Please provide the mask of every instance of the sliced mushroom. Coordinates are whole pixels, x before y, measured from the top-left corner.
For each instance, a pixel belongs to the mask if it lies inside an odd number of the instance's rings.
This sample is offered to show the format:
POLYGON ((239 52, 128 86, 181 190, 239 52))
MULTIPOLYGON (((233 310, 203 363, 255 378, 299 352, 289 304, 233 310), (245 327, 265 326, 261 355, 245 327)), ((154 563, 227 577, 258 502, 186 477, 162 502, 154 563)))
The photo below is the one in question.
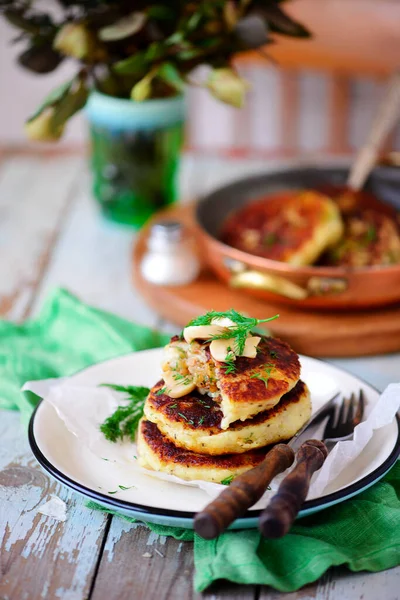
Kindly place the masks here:
POLYGON ((227 360, 227 358, 235 360, 236 357, 233 351, 234 344, 235 340, 231 338, 232 339, 225 339, 213 340, 210 344, 210 352, 212 357, 219 362, 223 362, 227 360))
POLYGON ((240 356, 250 358, 255 358, 257 353, 256 349, 262 337, 254 336, 249 336, 246 340, 242 354, 238 355, 234 354, 235 342, 235 338, 216 340, 212 341, 210 345, 210 352, 213 358, 219 362, 223 362, 227 360, 227 358, 235 360, 236 356, 240 356))
POLYGON ((207 340, 215 336, 215 335, 219 335, 227 331, 227 328, 215 325, 205 325, 203 326, 190 326, 184 329, 183 333, 185 340, 189 343, 196 339, 203 340, 207 340))
POLYGON ((235 323, 228 318, 216 318, 212 320, 211 325, 204 325, 192 326, 186 327, 183 331, 184 339, 189 343, 195 339, 204 340, 208 340, 212 338, 217 335, 220 335, 226 333, 230 327, 235 327, 235 323))
POLYGON ((169 397, 174 398, 180 398, 188 394, 194 390, 196 386, 192 378, 188 375, 183 376, 183 379, 176 380, 172 372, 171 371, 167 371, 163 373, 164 381, 166 385, 167 389, 167 393, 169 397))
POLYGON ((249 336, 246 340, 243 352, 241 356, 249 358, 255 358, 257 354, 257 347, 261 339, 261 337, 257 336, 249 336))

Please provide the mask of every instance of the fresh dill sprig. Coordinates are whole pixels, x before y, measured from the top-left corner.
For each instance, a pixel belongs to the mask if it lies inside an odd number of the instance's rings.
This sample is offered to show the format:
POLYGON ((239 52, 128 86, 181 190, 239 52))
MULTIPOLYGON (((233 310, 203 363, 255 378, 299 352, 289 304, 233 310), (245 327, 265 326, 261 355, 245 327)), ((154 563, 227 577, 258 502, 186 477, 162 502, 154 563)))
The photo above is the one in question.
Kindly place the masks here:
POLYGON ((188 418, 187 416, 182 413, 178 412, 177 414, 182 418, 190 425, 194 425, 194 421, 193 420, 188 418))
POLYGON ((234 477, 233 475, 226 477, 225 479, 221 480, 220 484, 225 485, 231 485, 229 484, 233 481, 234 477))
POLYGON ((258 319, 245 316, 233 309, 223 312, 211 311, 201 316, 196 318, 189 322, 188 326, 210 325, 214 319, 218 319, 229 318, 236 326, 231 326, 224 331, 211 337, 209 341, 221 339, 234 339, 234 346, 233 350, 236 355, 240 355, 243 353, 246 341, 247 338, 253 328, 259 325, 273 320, 279 317, 278 315, 265 319, 258 319))
POLYGON ((251 379, 257 379, 264 382, 266 389, 268 386, 268 382, 271 375, 272 369, 276 366, 271 363, 267 363, 269 364, 264 365, 264 370, 260 373, 255 373, 250 376, 251 379))
POLYGON ((235 372, 236 370, 235 359, 235 355, 230 346, 228 346, 227 350, 227 354, 223 366, 222 364, 222 368, 224 368, 225 374, 230 374, 235 372))
POLYGON ((127 405, 119 406, 113 414, 105 420, 100 429, 107 440, 114 442, 121 440, 125 437, 129 437, 130 441, 134 441, 139 422, 143 415, 145 401, 150 391, 149 388, 141 386, 123 386, 112 384, 102 384, 102 386, 107 387, 116 391, 126 393, 130 401, 127 405))
POLYGON ((174 380, 185 385, 189 385, 187 384, 191 383, 191 379, 188 375, 184 375, 180 373, 176 372, 172 376, 174 380))
POLYGON ((208 404, 206 403, 208 402, 202 399, 198 398, 198 402, 203 406, 206 408, 210 408, 212 407, 208 404))
POLYGON ((167 388, 165 387, 163 387, 158 390, 157 390, 156 394, 157 396, 165 394, 167 392, 167 388))

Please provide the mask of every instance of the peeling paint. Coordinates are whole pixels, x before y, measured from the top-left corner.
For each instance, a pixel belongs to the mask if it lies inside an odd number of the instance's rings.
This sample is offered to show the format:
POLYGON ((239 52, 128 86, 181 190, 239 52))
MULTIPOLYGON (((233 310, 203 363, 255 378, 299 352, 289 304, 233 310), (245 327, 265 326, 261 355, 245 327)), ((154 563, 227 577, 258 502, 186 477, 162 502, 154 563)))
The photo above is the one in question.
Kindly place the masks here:
POLYGON ((119 518, 114 518, 110 529, 108 535, 104 550, 104 554, 108 556, 107 557, 108 562, 112 562, 114 555, 114 550, 115 546, 120 540, 123 534, 127 533, 136 528, 140 526, 138 523, 132 523, 126 520, 119 518))
MULTIPOLYGON (((26 433, 19 426, 19 414, 3 412, 0 430, 6 432, 14 431, 14 440, 10 434, 6 437, 13 442, 5 447, 2 443, 2 463, 4 468, 0 472, 0 537, 2 541, 2 560, 4 577, 1 581, 1 597, 7 598, 14 588, 16 573, 20 576, 25 572, 27 576, 32 577, 37 563, 37 573, 27 594, 27 600, 33 596, 42 598, 57 597, 52 586, 57 583, 59 588, 57 592, 62 600, 74 600, 84 597, 97 559, 99 547, 107 520, 107 515, 99 511, 87 509, 83 499, 60 484, 54 482, 34 464, 26 439, 26 433), (38 513, 37 509, 51 494, 55 494, 68 503, 70 522, 63 523, 38 513), (17 459, 14 453, 16 449, 20 458, 17 459)), ((23 592, 19 591, 19 597, 23 600, 23 592)))
POLYGON ((153 545, 154 543, 158 543, 162 545, 165 545, 167 539, 166 536, 163 536, 151 531, 150 530, 148 539, 146 543, 148 545, 153 545))

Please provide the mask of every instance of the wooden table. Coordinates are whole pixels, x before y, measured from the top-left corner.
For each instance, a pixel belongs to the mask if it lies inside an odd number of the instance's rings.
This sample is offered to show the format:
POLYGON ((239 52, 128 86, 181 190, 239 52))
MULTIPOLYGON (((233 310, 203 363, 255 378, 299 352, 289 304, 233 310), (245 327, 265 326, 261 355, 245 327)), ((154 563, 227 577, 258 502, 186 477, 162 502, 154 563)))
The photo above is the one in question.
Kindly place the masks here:
MULTIPOLYGON (((91 599, 174 600, 200 598, 192 589, 193 561, 191 544, 156 536, 146 528, 87 508, 83 499, 50 479, 37 465, 29 449, 24 428, 20 425, 18 414, 2 411, 0 422, 0 498, 1 560, 0 599, 4 600, 91 599), (52 493, 67 502, 68 519, 63 523, 37 513, 37 507, 49 499, 52 493)), ((82 156, 45 154, 35 156, 3 152, 0 157, 0 313, 7 318, 19 321, 36 314, 51 287, 62 285, 87 302, 145 324, 173 332, 173 326, 163 322, 144 304, 130 283, 130 253, 133 235, 131 231, 103 221, 90 197, 88 173, 82 156)), ((380 573, 350 573, 344 569, 332 569, 318 582, 292 594, 281 594, 266 587, 219 584, 204 594, 205 598, 292 600, 352 600, 399 599, 400 567, 380 573)), ((184 162, 181 185, 183 197, 198 195, 225 181, 265 169, 264 162, 229 162, 219 159, 186 156, 184 162)), ((399 378, 399 354, 382 357, 331 361, 356 373, 380 388, 399 378)))

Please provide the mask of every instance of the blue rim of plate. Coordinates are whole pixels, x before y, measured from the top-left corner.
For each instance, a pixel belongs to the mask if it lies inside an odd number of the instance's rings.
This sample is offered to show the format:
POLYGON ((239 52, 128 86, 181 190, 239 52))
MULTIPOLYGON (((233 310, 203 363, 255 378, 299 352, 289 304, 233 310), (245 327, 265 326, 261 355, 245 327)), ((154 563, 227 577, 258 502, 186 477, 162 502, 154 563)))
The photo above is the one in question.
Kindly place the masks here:
MULTIPOLYGON (((179 520, 182 526, 183 521, 192 522, 196 513, 187 511, 180 511, 146 506, 127 501, 112 498, 85 486, 68 477, 54 466, 41 451, 36 441, 34 433, 34 423, 37 412, 43 401, 42 399, 36 407, 29 422, 28 437, 31 449, 36 459, 43 468, 57 480, 78 493, 113 509, 132 512, 140 519, 149 520, 153 517, 168 517, 175 520, 179 520)), ((398 432, 396 442, 392 451, 382 464, 372 472, 361 479, 340 490, 316 499, 305 501, 298 516, 299 518, 328 507, 357 495, 381 479, 391 468, 395 463, 400 454, 400 417, 397 413, 396 418, 398 432)), ((235 522, 244 528, 254 526, 263 510, 254 510, 247 513, 235 522)), ((373 386, 367 384, 372 388, 379 393, 373 386)))

